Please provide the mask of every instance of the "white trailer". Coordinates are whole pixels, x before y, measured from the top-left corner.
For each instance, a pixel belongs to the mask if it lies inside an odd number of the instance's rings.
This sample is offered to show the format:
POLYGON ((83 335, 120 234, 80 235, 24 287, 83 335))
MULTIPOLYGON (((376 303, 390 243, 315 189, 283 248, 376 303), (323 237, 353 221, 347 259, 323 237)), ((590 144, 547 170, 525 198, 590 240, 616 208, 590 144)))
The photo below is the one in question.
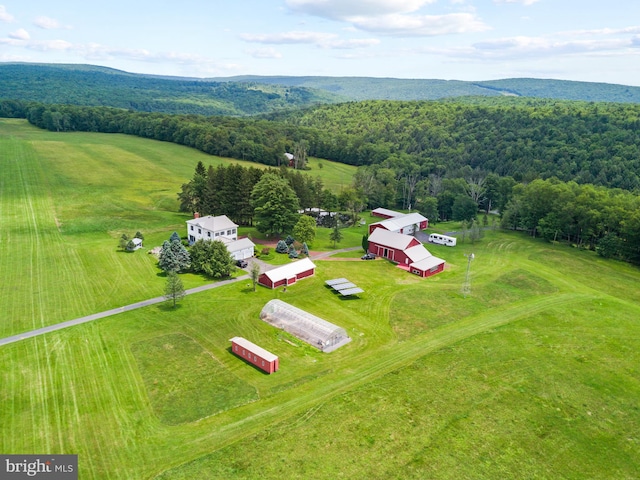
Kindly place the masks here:
POLYGON ((452 246, 450 247, 456 246, 457 240, 456 238, 441 234, 434 234, 429 234, 429 242, 432 243, 439 244, 447 246, 452 246))

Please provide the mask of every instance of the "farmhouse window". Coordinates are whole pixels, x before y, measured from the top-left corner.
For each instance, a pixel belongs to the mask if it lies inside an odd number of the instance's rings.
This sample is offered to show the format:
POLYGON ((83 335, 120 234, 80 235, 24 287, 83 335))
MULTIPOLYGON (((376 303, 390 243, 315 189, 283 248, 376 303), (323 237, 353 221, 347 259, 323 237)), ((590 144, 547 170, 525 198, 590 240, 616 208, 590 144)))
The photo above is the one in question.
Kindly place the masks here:
POLYGON ((194 229, 193 225, 190 226, 191 231, 195 230, 194 229))
POLYGON ((207 236, 210 237, 211 237, 211 232, 207 232, 207 236))
POLYGON ((202 233, 200 227, 198 230, 199 235, 200 234, 202 233))
POLYGON ((238 233, 237 232, 236 229, 233 229, 232 232, 234 234, 238 233))

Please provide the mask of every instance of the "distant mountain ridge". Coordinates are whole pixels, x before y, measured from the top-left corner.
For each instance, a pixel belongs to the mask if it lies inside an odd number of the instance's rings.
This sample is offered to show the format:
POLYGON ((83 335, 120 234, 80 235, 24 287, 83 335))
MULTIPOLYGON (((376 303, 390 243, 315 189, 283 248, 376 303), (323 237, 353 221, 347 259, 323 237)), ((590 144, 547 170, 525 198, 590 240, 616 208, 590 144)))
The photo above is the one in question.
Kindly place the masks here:
POLYGON ((474 82, 453 80, 358 77, 290 76, 242 76, 207 78, 177 77, 130 73, 106 67, 83 65, 20 63, 0 63, 0 99, 5 99, 88 106, 107 106, 139 111, 184 114, 244 116, 296 109, 322 104, 368 100, 435 100, 460 97, 489 97, 510 96, 603 102, 640 103, 640 87, 613 84, 525 78, 474 82))
POLYGON ((512 96, 602 102, 640 103, 640 87, 612 84, 548 79, 518 78, 476 82, 468 81, 428 79, 407 79, 360 77, 314 77, 256 76, 250 75, 212 79, 218 81, 251 82, 296 86, 324 90, 354 100, 435 100, 444 98, 464 96, 512 96))
POLYGON ((50 104, 67 104, 83 106, 106 106, 146 112, 160 112, 165 113, 240 116, 261 114, 286 109, 294 109, 319 104, 334 103, 342 99, 326 91, 305 88, 268 84, 260 85, 249 82, 223 82, 182 77, 168 77, 130 73, 113 69, 88 65, 0 63, 0 99, 31 101, 50 104))

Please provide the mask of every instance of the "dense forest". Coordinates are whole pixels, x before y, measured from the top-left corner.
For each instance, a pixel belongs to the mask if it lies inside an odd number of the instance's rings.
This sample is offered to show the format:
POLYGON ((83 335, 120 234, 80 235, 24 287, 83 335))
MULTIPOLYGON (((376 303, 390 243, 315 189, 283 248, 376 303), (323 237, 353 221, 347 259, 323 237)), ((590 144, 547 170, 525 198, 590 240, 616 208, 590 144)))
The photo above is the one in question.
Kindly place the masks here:
POLYGON ((306 88, 275 85, 259 85, 255 83, 221 82, 175 77, 162 77, 134 74, 108 68, 78 65, 49 65, 8 63, 0 65, 0 98, 55 104, 66 104, 86 106, 107 106, 138 111, 181 114, 222 115, 243 116, 336 101, 338 97, 328 92, 306 88))
MULTIPOLYGON (((284 152, 301 151, 305 154, 359 166, 352 186, 336 197, 323 193, 322 186, 297 174, 288 178, 303 206, 334 206, 354 212, 370 206, 419 210, 432 221, 452 219, 470 221, 481 211, 501 213, 503 227, 527 231, 532 235, 594 249, 602 255, 640 264, 640 105, 576 102, 509 98, 470 98, 458 100, 415 102, 372 101, 323 106, 253 118, 214 117, 133 112, 114 108, 40 104, 15 101, 0 101, 0 115, 27 118, 32 124, 54 131, 87 131, 124 133, 187 145, 211 154, 253 161, 276 167, 284 163, 284 152)), ((252 222, 252 211, 246 194, 257 177, 257 173, 227 171, 201 172, 198 182, 210 182, 209 193, 234 185, 231 181, 214 186, 228 175, 247 180, 239 206, 217 204, 214 195, 201 204, 202 195, 193 195, 196 177, 184 186, 180 197, 183 209, 227 214, 240 223, 252 222)))
POLYGON ((211 154, 253 161, 274 166, 281 164, 283 152, 290 151, 294 143, 304 141, 308 155, 354 165, 386 165, 395 170, 406 168, 422 178, 432 175, 447 177, 469 176, 468 170, 513 177, 517 182, 556 177, 564 182, 588 183, 633 191, 640 189, 640 104, 612 104, 503 98, 459 101, 402 102, 380 101, 356 102, 311 108, 299 111, 251 118, 188 116, 142 113, 109 108, 35 104, 12 101, 0 102, 0 115, 28 118, 32 124, 54 131, 91 131, 129 134, 187 145, 211 154))

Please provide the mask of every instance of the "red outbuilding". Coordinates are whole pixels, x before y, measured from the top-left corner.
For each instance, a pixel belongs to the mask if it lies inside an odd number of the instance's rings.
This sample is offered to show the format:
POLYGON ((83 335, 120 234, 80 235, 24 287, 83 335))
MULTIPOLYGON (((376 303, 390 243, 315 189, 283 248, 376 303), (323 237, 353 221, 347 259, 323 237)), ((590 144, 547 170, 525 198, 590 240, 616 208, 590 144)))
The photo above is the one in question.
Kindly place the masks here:
POLYGON ((235 337, 230 340, 232 344, 232 349, 233 353, 259 368, 269 374, 273 373, 279 369, 279 358, 275 355, 247 340, 241 337, 235 337))
MULTIPOLYGON (((398 216, 388 218, 379 222, 376 222, 369 225, 369 235, 376 229, 380 228, 392 232, 405 234, 409 235, 414 234, 416 229, 423 230, 428 227, 428 219, 415 211, 414 213, 404 214, 398 214, 398 216)), ((384 209, 375 209, 379 211, 384 209)), ((377 216, 382 216, 382 214, 378 214, 377 216)))
POLYGON ((266 287, 273 289, 283 286, 288 286, 296 282, 301 279, 314 275, 316 266, 308 257, 300 260, 290 263, 263 273, 259 276, 258 283, 266 287))
POLYGON ((444 270, 445 261, 432 255, 415 237, 398 233, 388 231, 381 228, 373 230, 368 239, 369 245, 368 252, 380 257, 386 258, 402 266, 407 270, 422 277, 428 277, 444 270))

